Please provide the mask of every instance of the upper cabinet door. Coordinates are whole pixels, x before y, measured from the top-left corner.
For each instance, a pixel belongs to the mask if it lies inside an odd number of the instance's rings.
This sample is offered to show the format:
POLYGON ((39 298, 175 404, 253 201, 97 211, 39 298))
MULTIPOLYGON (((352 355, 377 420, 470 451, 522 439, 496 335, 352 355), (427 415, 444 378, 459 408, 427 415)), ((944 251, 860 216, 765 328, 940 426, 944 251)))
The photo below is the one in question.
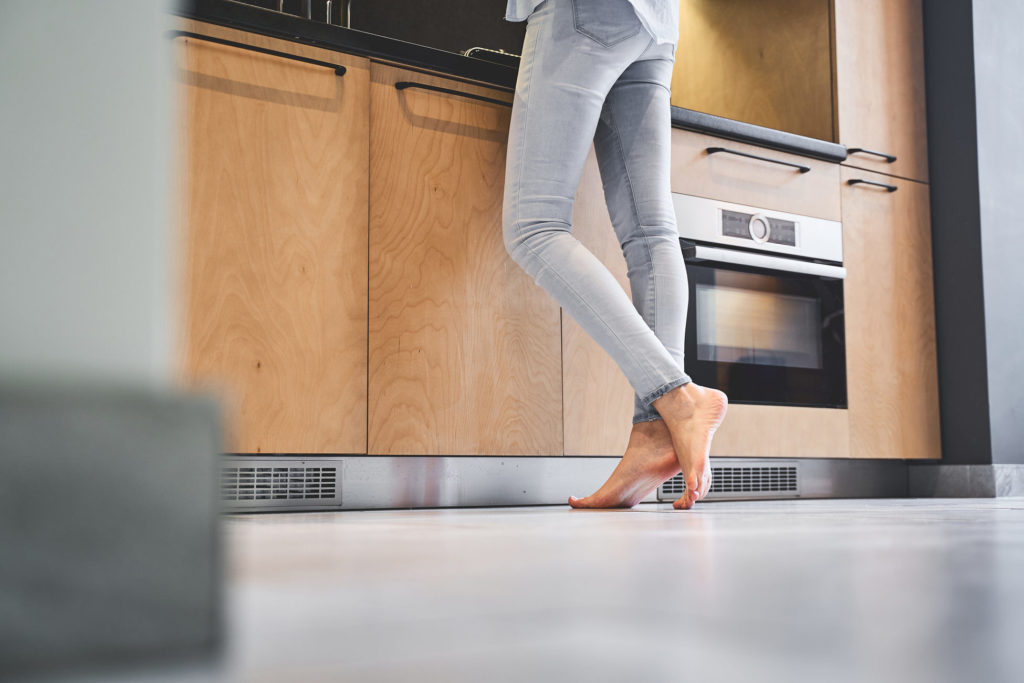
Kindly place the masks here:
POLYGON ((188 21, 184 29, 338 64, 348 69, 342 77, 332 68, 190 37, 176 37, 181 139, 182 240, 183 372, 187 381, 215 384, 225 399, 229 451, 247 453, 360 453, 366 450, 366 377, 368 97, 369 61, 360 58, 188 21))
POLYGON ((835 0, 836 69, 839 142, 851 149, 846 165, 927 182, 928 178, 922 13, 922 0, 835 0))
POLYGON ((562 454, 562 423, 559 306, 509 257, 501 237, 504 172, 511 108, 465 96, 461 93, 511 101, 510 93, 373 62, 371 66, 369 365, 369 454, 468 455, 553 455, 562 454), (395 87, 404 80, 415 87, 395 87))

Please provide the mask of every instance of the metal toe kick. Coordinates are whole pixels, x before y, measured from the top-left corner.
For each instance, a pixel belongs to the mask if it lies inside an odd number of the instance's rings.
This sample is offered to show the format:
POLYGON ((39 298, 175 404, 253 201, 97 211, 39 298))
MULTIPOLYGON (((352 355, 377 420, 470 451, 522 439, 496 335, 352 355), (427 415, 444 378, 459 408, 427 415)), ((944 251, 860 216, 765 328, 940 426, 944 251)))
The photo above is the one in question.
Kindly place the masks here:
MULTIPOLYGON (((356 455, 257 455, 229 454, 222 457, 221 496, 225 512, 262 512, 556 505, 565 505, 569 495, 583 496, 597 489, 620 462, 618 456, 378 456, 356 455)), ((908 496, 908 464, 899 460, 833 459, 768 459, 712 458, 712 487, 706 500, 903 497, 908 496)), ((673 501, 681 496, 685 486, 679 475, 659 487, 644 502, 673 501)))

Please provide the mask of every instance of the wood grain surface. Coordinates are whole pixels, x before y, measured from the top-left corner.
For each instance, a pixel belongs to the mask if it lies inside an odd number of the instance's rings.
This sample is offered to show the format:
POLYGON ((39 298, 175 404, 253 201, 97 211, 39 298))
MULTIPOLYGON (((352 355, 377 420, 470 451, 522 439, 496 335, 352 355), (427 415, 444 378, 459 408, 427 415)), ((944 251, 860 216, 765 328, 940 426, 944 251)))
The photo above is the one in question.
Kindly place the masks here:
POLYGON ((343 78, 327 68, 188 38, 175 38, 179 90, 182 185, 181 235, 182 373, 184 381, 213 387, 224 396, 231 451, 250 453, 358 453, 366 451, 367 206, 368 191, 368 60, 192 22, 182 22, 182 28, 338 63, 349 68, 343 78))
POLYGON ((680 28, 671 87, 673 105, 824 140, 834 141, 831 24, 829 0, 680 0, 680 28))
POLYGON ((711 456, 748 457, 783 457, 845 458, 850 455, 848 410, 786 406, 730 404, 726 418, 714 437, 711 456))
POLYGON ((675 192, 833 220, 840 220, 839 168, 837 164, 723 139, 691 131, 673 128, 671 135, 671 189, 675 192), (802 173, 794 168, 724 153, 709 154, 705 151, 710 147, 720 147, 811 167, 810 172, 802 173))
POLYGON ((369 380, 369 450, 370 454, 481 455, 558 455, 562 453, 562 422, 559 305, 529 278, 504 250, 501 225, 506 143, 511 109, 503 106, 421 89, 396 90, 394 83, 406 79, 510 101, 508 93, 376 63, 371 65, 369 380))
POLYGON ((928 181, 922 0, 835 0, 836 59, 839 142, 851 148, 863 148, 895 155, 898 159, 892 164, 870 155, 851 154, 845 163, 852 166, 922 181, 928 181))
POLYGON ((842 172, 843 183, 844 258, 848 273, 844 288, 851 454, 855 457, 886 458, 937 458, 941 456, 928 185, 845 167, 842 172), (860 178, 897 185, 896 193, 862 185, 848 186, 846 180, 860 178))

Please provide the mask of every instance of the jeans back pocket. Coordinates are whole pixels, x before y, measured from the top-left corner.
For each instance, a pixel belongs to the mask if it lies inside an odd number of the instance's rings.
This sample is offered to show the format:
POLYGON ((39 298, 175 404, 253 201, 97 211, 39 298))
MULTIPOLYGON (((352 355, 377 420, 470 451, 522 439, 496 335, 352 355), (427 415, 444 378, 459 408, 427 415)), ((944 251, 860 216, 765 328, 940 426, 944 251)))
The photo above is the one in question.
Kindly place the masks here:
POLYGON ((630 0, 571 0, 572 4, 574 26, 575 30, 605 46, 610 47, 634 35, 643 27, 630 0))

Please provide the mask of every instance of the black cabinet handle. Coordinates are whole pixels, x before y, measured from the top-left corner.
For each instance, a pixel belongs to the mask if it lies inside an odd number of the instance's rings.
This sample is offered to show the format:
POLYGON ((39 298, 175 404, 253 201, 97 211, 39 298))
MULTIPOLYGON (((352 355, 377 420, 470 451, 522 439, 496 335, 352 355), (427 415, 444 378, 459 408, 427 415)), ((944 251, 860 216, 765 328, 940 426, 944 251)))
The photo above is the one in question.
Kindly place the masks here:
POLYGON ((512 103, 479 95, 441 87, 415 82, 400 81, 395 83, 396 89, 401 90, 408 88, 417 88, 446 93, 454 95, 496 104, 509 107, 512 107, 512 103))
POLYGON ((892 163, 897 160, 897 156, 881 152, 874 151, 862 148, 858 148, 854 147, 847 150, 849 154, 863 154, 877 156, 885 159, 887 163, 892 163))
POLYGON ((898 187, 894 185, 863 179, 851 179, 847 181, 849 185, 853 186, 855 185, 862 184, 882 188, 891 193, 897 191, 898 187))
POLYGON ((797 169, 801 173, 806 173, 810 171, 811 167, 787 161, 752 154, 745 152, 719 147, 708 147, 705 152, 709 155, 717 153, 725 153, 763 161, 770 163, 781 165, 797 169))
POLYGON ((173 30, 168 32, 169 37, 173 38, 182 37, 205 41, 283 58, 332 69, 339 76, 344 76, 347 68, 341 65, 260 47, 186 31, 173 30))

